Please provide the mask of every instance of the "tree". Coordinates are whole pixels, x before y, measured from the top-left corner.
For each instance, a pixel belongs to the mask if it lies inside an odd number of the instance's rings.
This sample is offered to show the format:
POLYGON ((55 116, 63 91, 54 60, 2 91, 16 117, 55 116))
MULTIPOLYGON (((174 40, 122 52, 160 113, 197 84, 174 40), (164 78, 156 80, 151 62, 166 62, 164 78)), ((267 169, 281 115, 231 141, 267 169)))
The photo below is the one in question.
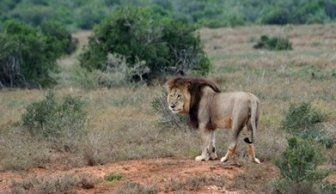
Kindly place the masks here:
POLYGON ((183 74, 198 73, 203 75, 208 73, 210 68, 210 62, 202 48, 202 45, 199 37, 194 35, 195 28, 185 23, 174 21, 170 17, 161 15, 150 8, 120 7, 114 11, 112 15, 95 28, 94 34, 90 39, 88 49, 81 55, 80 60, 82 66, 90 70, 97 69, 104 70, 110 67, 111 64, 106 63, 108 54, 116 54, 125 58, 129 68, 149 69, 142 73, 136 73, 130 76, 134 80, 138 80, 139 77, 149 81, 166 74, 183 74))
POLYGON ((10 21, 5 24, 4 32, 0 34, 0 82, 2 86, 13 87, 44 87, 52 85, 56 82, 50 75, 50 72, 57 72, 57 68, 56 61, 61 55, 65 53, 67 47, 71 39, 68 34, 64 32, 61 28, 48 28, 55 25, 44 24, 41 30, 20 22, 14 21, 10 21))

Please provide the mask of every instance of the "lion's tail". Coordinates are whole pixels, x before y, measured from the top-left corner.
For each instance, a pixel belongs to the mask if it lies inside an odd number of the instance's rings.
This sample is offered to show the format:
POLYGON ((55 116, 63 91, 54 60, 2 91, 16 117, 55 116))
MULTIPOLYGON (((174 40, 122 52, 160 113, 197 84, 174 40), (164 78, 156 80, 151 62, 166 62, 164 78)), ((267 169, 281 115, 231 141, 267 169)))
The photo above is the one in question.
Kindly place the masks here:
POLYGON ((245 138, 244 141, 249 144, 252 144, 254 142, 254 138, 256 135, 257 125, 259 114, 259 100, 257 99, 253 99, 255 100, 251 100, 251 106, 250 110, 251 112, 250 123, 252 128, 251 139, 251 141, 249 138, 245 138))

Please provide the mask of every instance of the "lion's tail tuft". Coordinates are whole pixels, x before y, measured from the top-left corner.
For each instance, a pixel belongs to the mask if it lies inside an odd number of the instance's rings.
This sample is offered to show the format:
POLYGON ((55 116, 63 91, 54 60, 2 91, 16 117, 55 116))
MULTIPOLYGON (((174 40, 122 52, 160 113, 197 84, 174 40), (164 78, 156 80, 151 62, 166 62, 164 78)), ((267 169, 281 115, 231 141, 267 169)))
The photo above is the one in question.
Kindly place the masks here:
POLYGON ((244 141, 248 144, 252 144, 253 142, 249 140, 251 139, 248 138, 244 138, 244 141))

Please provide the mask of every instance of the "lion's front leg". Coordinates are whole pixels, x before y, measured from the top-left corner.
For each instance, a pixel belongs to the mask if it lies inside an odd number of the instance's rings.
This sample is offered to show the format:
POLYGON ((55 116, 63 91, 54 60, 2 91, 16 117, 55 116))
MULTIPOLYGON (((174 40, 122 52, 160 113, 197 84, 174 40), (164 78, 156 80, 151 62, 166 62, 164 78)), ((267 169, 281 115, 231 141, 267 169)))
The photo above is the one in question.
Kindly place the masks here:
POLYGON ((197 161, 207 161, 211 158, 215 156, 211 154, 214 149, 215 152, 215 147, 213 150, 212 141, 212 131, 208 131, 207 129, 201 128, 200 131, 201 129, 202 146, 202 151, 201 155, 198 156, 194 159, 197 161))
POLYGON ((212 160, 214 160, 218 159, 217 153, 216 153, 215 138, 215 131, 211 131, 211 142, 210 155, 210 159, 212 160))

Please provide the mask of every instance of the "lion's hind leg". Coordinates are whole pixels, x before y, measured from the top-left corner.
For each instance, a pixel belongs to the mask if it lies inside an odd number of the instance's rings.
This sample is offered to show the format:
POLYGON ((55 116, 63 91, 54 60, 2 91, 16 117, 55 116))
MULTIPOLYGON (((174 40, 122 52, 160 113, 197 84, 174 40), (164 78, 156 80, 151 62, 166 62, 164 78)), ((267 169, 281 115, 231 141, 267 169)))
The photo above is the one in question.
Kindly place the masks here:
POLYGON ((247 147, 249 158, 249 159, 251 162, 255 162, 255 163, 259 164, 261 163, 259 159, 257 157, 256 159, 255 152, 255 148, 253 144, 248 144, 248 149, 247 147))
MULTIPOLYGON (((232 136, 231 143, 225 156, 221 158, 220 162, 224 162, 228 161, 228 159, 235 155, 237 145, 238 141, 238 138, 240 133, 244 127, 245 125, 244 119, 243 118, 235 117, 237 118, 233 118, 232 123, 232 136)), ((234 115, 236 115, 235 113, 234 115)))
POLYGON ((235 156, 236 146, 237 148, 237 143, 232 143, 229 147, 227 152, 225 156, 221 158, 221 160, 219 161, 223 162, 227 162, 229 158, 231 158, 234 154, 235 156))
POLYGON ((261 163, 259 159, 257 157, 256 159, 255 147, 253 143, 253 142, 255 138, 252 137, 256 135, 254 134, 253 130, 253 127, 257 127, 255 126, 257 125, 253 126, 252 125, 250 120, 247 124, 247 129, 250 131, 251 135, 251 141, 247 138, 244 139, 244 141, 248 144, 247 147, 247 151, 249 158, 250 161, 259 164, 261 163))
POLYGON ((235 126, 231 129, 233 129, 233 133, 231 143, 227 151, 227 152, 224 157, 222 157, 220 161, 223 162, 227 162, 229 158, 230 158, 235 155, 239 135, 243 127, 238 125, 233 125, 235 126))

